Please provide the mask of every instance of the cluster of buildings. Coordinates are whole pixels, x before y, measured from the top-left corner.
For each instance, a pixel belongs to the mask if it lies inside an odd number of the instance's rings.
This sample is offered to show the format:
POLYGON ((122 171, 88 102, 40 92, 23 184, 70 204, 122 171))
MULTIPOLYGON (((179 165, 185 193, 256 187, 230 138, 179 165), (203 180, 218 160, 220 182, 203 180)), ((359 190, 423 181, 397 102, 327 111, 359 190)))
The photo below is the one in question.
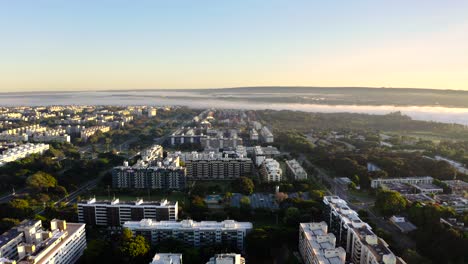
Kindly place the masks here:
POLYGON ((250 123, 251 129, 250 127, 249 134, 250 140, 255 141, 260 140, 265 143, 273 143, 274 141, 274 136, 273 134, 267 126, 263 126, 260 122, 256 121, 251 121, 250 123))
POLYGON ((434 184, 433 183, 433 178, 429 176, 425 176, 423 177, 417 177, 395 178, 379 178, 371 180, 371 187, 374 188, 379 188, 379 187, 391 190, 397 191, 403 194, 412 194, 414 193, 431 194, 443 193, 443 188, 434 184))
MULTIPOLYGON (((156 145, 142 152, 142 159, 137 161, 134 165, 130 166, 128 162, 124 162, 123 166, 118 166, 113 169, 112 176, 113 188, 119 188, 140 189, 144 188, 161 189, 184 189, 188 180, 233 180, 243 176, 251 176, 256 167, 253 160, 247 157, 248 149, 242 146, 237 146, 234 150, 199 152, 164 152, 162 146, 156 145)), ((265 155, 261 147, 255 147, 254 153, 261 153, 260 173, 265 181, 282 181, 282 170, 279 163, 275 159, 265 157, 274 156, 273 154, 265 155)), ((279 153, 276 148, 268 147, 264 147, 270 153, 279 153)), ((253 159, 259 159, 260 155, 256 155, 253 159)), ((303 177, 301 174, 295 178, 303 177)))
POLYGON ((432 203, 436 203, 443 206, 452 208, 456 213, 462 213, 468 210, 468 200, 465 195, 468 191, 468 183, 460 180, 452 180, 442 181, 442 184, 444 184, 450 189, 451 193, 444 193, 444 188, 433 183, 434 178, 427 176, 425 177, 390 178, 380 179, 375 179, 371 180, 371 187, 374 188, 380 188, 379 187, 399 192, 403 196, 410 202, 432 203))
POLYGON ((236 129, 226 129, 228 130, 220 129, 221 130, 215 129, 199 127, 195 128, 189 127, 182 127, 173 133, 170 137, 170 141, 172 146, 188 143, 196 144, 200 144, 203 148, 207 150, 230 149, 234 149, 238 146, 243 145, 243 141, 241 137, 239 137, 236 129))
POLYGON ((4 141, 13 142, 70 142, 70 136, 67 134, 65 129, 61 127, 53 128, 49 128, 36 124, 33 125, 5 130, 0 133, 0 140, 4 141))
POLYGON ((7 264, 37 264, 60 263, 68 264, 76 262, 83 253, 86 247, 86 243, 85 224, 77 223, 67 223, 66 221, 55 219, 50 222, 50 231, 43 228, 41 220, 25 220, 0 236, 0 263, 7 264))
POLYGON ((350 263, 359 264, 374 264, 378 263, 387 264, 404 264, 405 262, 391 251, 385 241, 377 236, 369 225, 361 220, 356 212, 350 208, 345 201, 336 196, 325 196, 323 200, 325 207, 323 214, 325 222, 315 223, 304 223, 300 224, 299 240, 299 250, 305 264, 311 263, 338 264, 350 263))
POLYGON ((137 163, 130 167, 127 161, 121 166, 113 168, 112 173, 112 184, 114 188, 133 189, 183 189, 186 185, 186 168, 180 165, 180 161, 179 157, 163 157, 163 151, 161 146, 156 145, 143 153, 142 158, 136 162, 137 163))
POLYGON ((111 129, 111 127, 109 126, 105 126, 101 125, 99 126, 94 126, 87 128, 83 126, 80 130, 79 132, 80 134, 80 138, 84 141, 86 142, 88 139, 90 137, 96 133, 96 132, 100 131, 103 133, 109 132, 111 129))
POLYGON ((50 145, 41 143, 37 144, 27 143, 26 144, 15 146, 4 151, 3 152, 0 156, 0 166, 2 166, 6 163, 15 161, 26 157, 32 154, 41 154, 48 150, 50 145))

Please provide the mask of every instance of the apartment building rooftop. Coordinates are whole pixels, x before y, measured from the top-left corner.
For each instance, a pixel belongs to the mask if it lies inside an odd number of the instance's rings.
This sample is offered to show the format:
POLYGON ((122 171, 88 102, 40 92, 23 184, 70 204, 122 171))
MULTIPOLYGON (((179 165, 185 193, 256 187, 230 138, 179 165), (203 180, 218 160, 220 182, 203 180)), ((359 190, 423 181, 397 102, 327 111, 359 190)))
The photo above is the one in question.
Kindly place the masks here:
POLYGON ((300 250, 302 257, 308 260, 307 263, 311 262, 319 264, 344 264, 346 256, 346 253, 344 249, 340 247, 336 248, 336 238, 334 234, 327 232, 328 227, 325 222, 313 223, 300 223, 300 227, 303 237, 300 237, 300 250))
POLYGON ((151 263, 149 264, 182 264, 182 254, 176 253, 156 253, 153 258, 151 263))
POLYGON ((85 226, 84 224, 76 223, 66 223, 65 229, 56 229, 52 231, 52 236, 41 243, 34 253, 26 256, 25 259, 18 261, 18 264, 22 264, 31 263, 37 264, 48 263, 49 259, 65 244, 71 240, 69 238, 85 226))
POLYGON ((120 201, 120 199, 116 198, 115 198, 111 200, 96 200, 96 198, 90 198, 89 200, 83 201, 78 202, 78 203, 83 204, 104 205, 117 205, 115 206, 123 205, 144 206, 146 205, 151 206, 176 206, 177 202, 168 201, 166 198, 166 200, 156 201, 145 201, 141 198, 134 201, 120 201))
POLYGON ((132 229, 136 229, 140 228, 145 229, 145 228, 152 229, 165 229, 169 230, 180 229, 189 229, 208 230, 219 229, 223 230, 246 229, 252 229, 253 225, 249 222, 239 222, 232 220, 225 220, 221 222, 211 221, 204 221, 198 222, 191 220, 183 220, 178 222, 170 221, 154 221, 150 219, 144 219, 140 221, 129 221, 124 223, 124 226, 132 229))

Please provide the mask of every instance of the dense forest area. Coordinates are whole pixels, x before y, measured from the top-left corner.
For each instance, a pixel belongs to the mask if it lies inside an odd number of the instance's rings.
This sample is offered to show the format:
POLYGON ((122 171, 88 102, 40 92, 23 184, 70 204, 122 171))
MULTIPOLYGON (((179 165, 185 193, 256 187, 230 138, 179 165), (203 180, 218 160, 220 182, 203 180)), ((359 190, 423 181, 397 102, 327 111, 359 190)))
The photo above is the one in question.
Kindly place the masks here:
POLYGON ((341 130, 345 129, 354 130, 364 130, 407 133, 412 132, 423 132, 438 137, 452 139, 468 140, 468 127, 462 125, 433 122, 414 120, 409 117, 397 112, 385 115, 377 115, 350 113, 311 113, 285 110, 279 111, 267 110, 257 111, 260 118, 270 125, 274 130, 281 131, 285 128, 292 129, 306 133, 312 129, 331 130, 341 130))

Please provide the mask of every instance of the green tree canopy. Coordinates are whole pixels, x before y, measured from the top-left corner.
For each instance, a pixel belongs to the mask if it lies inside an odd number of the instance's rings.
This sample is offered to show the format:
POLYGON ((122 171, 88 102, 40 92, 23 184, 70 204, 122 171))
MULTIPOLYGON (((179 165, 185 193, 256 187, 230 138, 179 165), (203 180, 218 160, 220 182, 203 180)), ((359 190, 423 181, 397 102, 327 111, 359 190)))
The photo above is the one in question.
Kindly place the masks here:
POLYGON ((382 190, 377 193, 376 203, 375 201, 375 207, 379 210, 386 216, 388 216, 399 213, 403 210, 404 210, 407 204, 407 200, 399 193, 395 191, 382 190))
POLYGON ((57 180, 51 175, 47 173, 40 171, 35 173, 27 178, 26 183, 31 188, 40 190, 43 189, 47 189, 51 187, 55 187, 57 184, 57 180))
POLYGON ((240 192, 244 194, 249 195, 253 193, 255 187, 253 181, 249 178, 245 177, 241 177, 237 180, 237 184, 236 184, 239 191, 240 192))

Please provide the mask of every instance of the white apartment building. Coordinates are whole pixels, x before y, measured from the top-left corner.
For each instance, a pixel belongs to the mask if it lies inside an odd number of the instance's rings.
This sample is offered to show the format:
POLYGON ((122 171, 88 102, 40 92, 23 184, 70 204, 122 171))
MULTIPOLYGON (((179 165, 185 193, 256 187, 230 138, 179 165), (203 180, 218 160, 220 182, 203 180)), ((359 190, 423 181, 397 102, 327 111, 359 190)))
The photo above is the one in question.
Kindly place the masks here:
POLYGON ((90 136, 94 135, 97 131, 101 131, 103 133, 109 132, 111 128, 108 126, 95 126, 87 128, 83 127, 83 128, 80 132, 80 137, 85 141, 87 141, 90 136))
POLYGON ((209 260, 206 264, 244 264, 246 263, 244 258, 239 254, 231 253, 226 253, 224 254, 217 254, 209 260))
POLYGON ((260 131, 261 137, 262 135, 262 140, 267 143, 272 143, 274 142, 274 138, 272 132, 267 128, 269 127, 264 126, 260 131))
POLYGON ((248 176, 252 173, 253 167, 253 163, 251 159, 243 156, 242 154, 234 154, 231 157, 229 154, 220 152, 176 152, 171 155, 181 158, 179 159, 184 162, 187 170, 187 177, 190 179, 209 179, 226 180, 235 179, 244 176, 248 176))
MULTIPOLYGON (((12 237, 4 237, 5 234, 0 237, 0 241, 9 241, 8 248, 16 248, 16 253, 2 256, 6 263, 29 264, 43 264, 54 263, 71 264, 76 262, 83 253, 86 247, 85 228, 85 224, 69 223, 63 220, 54 219, 50 223, 50 231, 42 229, 42 222, 39 220, 26 220, 8 232, 20 234, 21 240, 15 235, 11 240, 7 240, 12 237)), ((7 244, 3 243, 2 248, 7 244)))
POLYGON ((157 115, 157 109, 150 107, 152 108, 148 108, 147 111, 147 116, 149 117, 153 117, 157 115))
POLYGON ((120 202, 119 199, 114 199, 110 201, 98 201, 94 198, 88 199, 90 200, 78 202, 78 220, 80 223, 84 223, 95 226, 120 226, 127 221, 139 221, 143 219, 151 219, 159 221, 161 220, 174 221, 178 220, 178 202, 171 202, 164 200, 159 202, 138 200, 131 202, 120 202))
POLYGON ((263 161, 263 162, 260 168, 260 173, 262 177, 263 180, 267 182, 278 182, 282 180, 282 170, 280 166, 279 162, 273 159, 268 158, 263 161))
POLYGON ((400 264, 405 262, 394 255, 392 251, 388 248, 388 244, 384 240, 380 238, 371 231, 367 226, 361 225, 362 226, 353 227, 348 230, 348 237, 350 249, 349 250, 350 254, 350 259, 353 263, 368 264, 400 264))
POLYGON ((294 180, 307 180, 307 173, 297 160, 293 159, 294 160, 290 160, 286 161, 286 167, 287 175, 294 180))
POLYGON ((395 183, 416 184, 432 184, 433 180, 433 178, 429 176, 424 176, 422 177, 416 177, 396 178, 379 178, 371 180, 371 187, 373 188, 377 188, 387 183, 395 183))
POLYGON ((259 130, 261 129, 263 125, 259 122, 257 121, 252 121, 251 124, 254 129, 259 130))
POLYGON ((32 154, 37 154, 35 153, 41 154, 48 150, 50 145, 46 144, 42 144, 44 143, 36 144, 28 143, 13 148, 8 150, 4 151, 2 155, 0 155, 0 166, 2 166, 6 163, 18 160, 26 157, 32 154))
POLYGON ((182 254, 172 253, 156 253, 153 258, 151 263, 149 264, 182 264, 182 254))
POLYGON ((257 131, 258 130, 256 130, 253 128, 252 128, 249 133, 250 137, 250 140, 259 140, 259 135, 257 131))
POLYGON ((319 223, 300 223, 299 236, 299 251, 304 264, 344 264, 346 259, 346 251, 341 247, 336 248, 336 238, 334 234, 328 232, 328 226, 324 221, 319 223))
POLYGON ((323 200, 325 206, 324 213, 324 217, 331 230, 337 237, 337 243, 345 248, 351 262, 355 264, 406 264, 402 259, 396 256, 388 247, 384 240, 378 237, 372 232, 372 228, 366 223, 362 221, 354 210, 350 209, 346 202, 337 196, 325 196, 323 200))
POLYGON ((253 158, 256 165, 257 166, 261 166, 261 165, 264 161, 266 158, 265 154, 261 146, 255 146, 253 149, 253 158))
POLYGON ((169 221, 154 221, 150 219, 146 219, 139 221, 129 221, 124 223, 123 227, 130 229, 135 235, 141 235, 145 237, 154 244, 166 239, 171 238, 182 241, 188 245, 196 247, 220 244, 234 246, 241 250, 244 249, 246 235, 253 227, 252 223, 248 222, 237 222, 233 220, 225 220, 221 222, 207 221, 196 222, 192 220, 183 220, 179 222, 169 221))

